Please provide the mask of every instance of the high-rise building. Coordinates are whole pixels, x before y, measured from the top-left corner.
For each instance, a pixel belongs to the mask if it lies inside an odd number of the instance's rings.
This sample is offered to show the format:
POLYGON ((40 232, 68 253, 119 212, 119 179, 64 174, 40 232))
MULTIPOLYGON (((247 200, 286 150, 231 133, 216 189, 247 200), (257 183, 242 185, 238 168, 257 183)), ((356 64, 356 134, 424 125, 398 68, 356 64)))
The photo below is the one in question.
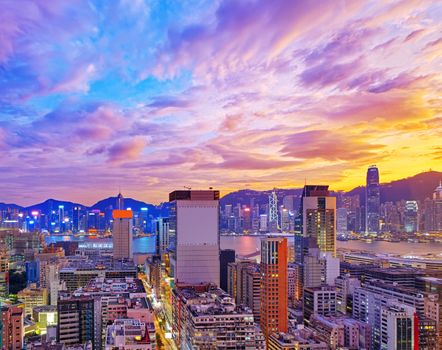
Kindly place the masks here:
POLYGON ((315 315, 332 316, 336 316, 337 307, 336 288, 329 286, 321 286, 323 287, 304 288, 303 298, 304 302, 303 307, 303 317, 305 325, 310 325, 311 320, 311 316, 315 315))
POLYGON ((275 190, 274 189, 270 195, 269 193, 269 230, 275 232, 279 229, 278 210, 278 200, 277 195, 275 190))
POLYGON ((124 210, 118 209, 112 211, 113 221, 112 237, 113 239, 113 258, 116 260, 129 260, 133 259, 133 250, 132 246, 133 242, 132 237, 132 219, 133 215, 131 210, 124 210))
POLYGON ((160 217, 155 220, 154 224, 155 234, 157 235, 157 239, 159 244, 159 250, 158 254, 162 254, 165 253, 169 246, 169 229, 170 231, 169 222, 169 218, 164 218, 160 217))
POLYGON ((219 285, 220 281, 220 271, 219 252, 220 248, 219 225, 219 191, 211 190, 181 190, 170 193, 169 200, 171 204, 170 227, 171 254, 170 255, 170 272, 175 279, 175 284, 181 283, 196 284, 204 282, 219 285))
POLYGON ((347 219, 348 221, 348 216, 347 209, 345 208, 339 208, 336 210, 336 214, 337 218, 336 219, 337 233, 343 235, 347 234, 348 230, 347 219))
POLYGON ((417 322, 417 317, 415 317, 415 309, 405 305, 397 303, 393 303, 381 308, 380 322, 381 326, 380 329, 381 349, 402 349, 406 350, 410 349, 419 349, 418 340, 418 331, 414 324, 417 322))
POLYGON ((1 248, 0 251, 0 297, 2 297, 7 298, 9 294, 9 255, 7 249, 1 248))
POLYGON ((370 166, 367 171, 366 182, 366 203, 365 207, 366 213, 366 233, 372 233, 379 234, 380 207, 380 195, 379 172, 377 166, 370 166))
POLYGON ((438 232, 442 231, 442 182, 440 182, 439 186, 436 188, 433 194, 433 230, 438 232))
POLYGON ((413 233, 419 230, 419 226, 418 205, 417 201, 406 201, 404 211, 404 226, 405 232, 409 233, 413 233))
POLYGON ((7 305, 5 306, 0 306, 1 315, 0 336, 0 349, 19 350, 23 349, 24 329, 24 310, 20 307, 7 305))
POLYGON ((267 214, 261 214, 259 218, 259 231, 262 232, 267 232, 268 230, 268 218, 267 214))
POLYGON ((80 225, 81 207, 77 206, 76 205, 73 209, 72 226, 73 232, 79 232, 80 230, 80 225))
POLYGON ((270 334, 277 332, 287 332, 288 326, 288 247, 287 238, 268 237, 261 240, 261 262, 260 269, 262 277, 261 286, 261 325, 264 335, 268 341, 270 334))
POLYGON ((117 194, 116 205, 116 209, 120 210, 124 210, 125 209, 124 206, 124 198, 120 191, 118 195, 117 194))
POLYGON ((300 209, 301 221, 301 230, 295 234, 295 262, 303 263, 304 256, 307 254, 309 248, 319 248, 321 253, 331 252, 334 256, 336 253, 336 198, 330 196, 328 186, 316 185, 306 185, 303 190, 300 209))
POLYGON ((339 258, 334 257, 331 252, 321 253, 318 248, 309 248, 308 253, 304 259, 304 278, 303 283, 304 287, 319 287, 326 284, 327 285, 334 286, 335 280, 340 274, 340 263, 339 258))
POLYGON ((46 288, 39 288, 34 282, 27 287, 17 293, 17 297, 24 302, 25 306, 25 316, 32 316, 32 311, 34 307, 48 305, 48 292, 46 288))
POLYGON ((234 263, 235 261, 235 250, 231 249, 220 250, 220 288, 225 291, 227 291, 228 287, 228 264, 230 263, 234 263))
POLYGON ((89 341, 94 345, 96 341, 96 333, 101 338, 101 322, 98 326, 95 322, 94 304, 95 304, 93 296, 82 296, 78 297, 70 295, 67 293, 61 293, 59 297, 57 308, 57 342, 69 345, 74 345, 83 344, 89 341))

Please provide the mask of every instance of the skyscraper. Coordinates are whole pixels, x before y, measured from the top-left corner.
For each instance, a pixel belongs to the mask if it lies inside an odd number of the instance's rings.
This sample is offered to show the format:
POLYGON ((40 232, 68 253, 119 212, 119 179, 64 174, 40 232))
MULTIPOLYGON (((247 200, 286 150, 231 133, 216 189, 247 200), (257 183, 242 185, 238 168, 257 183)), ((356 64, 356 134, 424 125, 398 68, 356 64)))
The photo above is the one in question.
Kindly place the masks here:
POLYGON ((303 263, 304 256, 308 253, 308 248, 319 248, 321 253, 328 253, 336 254, 336 198, 330 196, 328 186, 320 185, 306 185, 303 190, 300 209, 301 221, 300 219, 301 229, 295 235, 295 260, 299 263, 303 263))
POLYGON ((261 326, 267 341, 271 333, 282 332, 287 332, 288 328, 288 276, 287 272, 288 268, 288 247, 287 238, 273 237, 268 237, 261 240, 261 262, 260 269, 262 277, 261 284, 261 326))
POLYGON ((159 247, 159 251, 158 249, 157 254, 164 254, 169 246, 169 218, 165 218, 159 217, 154 222, 154 227, 155 233, 157 236, 157 240, 159 247))
POLYGON ((102 326, 96 324, 95 315, 94 311, 95 307, 94 299, 92 296, 88 297, 84 296, 72 296, 68 293, 64 293, 59 296, 57 308, 57 342, 68 345, 74 345, 83 344, 90 341, 94 347, 95 343, 96 333, 101 334, 98 330, 102 326))
POLYGON ((114 259, 119 260, 126 260, 133 259, 132 236, 132 210, 122 210, 118 209, 112 211, 113 221, 113 227, 112 231, 113 243, 113 255, 114 259))
POLYGON ((220 251, 220 288, 225 291, 229 290, 228 289, 228 264, 233 262, 234 264, 235 260, 235 250, 231 249, 225 249, 220 251))
POLYGON ((209 282, 214 283, 218 286, 220 282, 220 269, 219 252, 220 248, 219 227, 219 191, 211 190, 181 190, 170 193, 169 198, 171 205, 171 213, 169 221, 170 227, 170 246, 171 250, 170 259, 170 273, 175 279, 175 283, 183 283, 196 284, 209 282))
POLYGON ((120 191, 119 193, 116 200, 116 209, 124 210, 124 198, 120 191))
POLYGON ((418 205, 417 201, 406 201, 404 211, 404 224, 405 232, 409 233, 413 233, 419 230, 419 225, 418 205))
POLYGON ((276 231, 279 229, 278 210, 278 201, 277 196, 275 190, 273 190, 271 194, 269 196, 269 230, 272 231, 276 231))
POLYGON ((379 173, 378 168, 374 165, 369 167, 367 171, 366 182, 366 203, 365 207, 366 211, 366 233, 372 233, 379 234, 380 205, 380 196, 379 173))

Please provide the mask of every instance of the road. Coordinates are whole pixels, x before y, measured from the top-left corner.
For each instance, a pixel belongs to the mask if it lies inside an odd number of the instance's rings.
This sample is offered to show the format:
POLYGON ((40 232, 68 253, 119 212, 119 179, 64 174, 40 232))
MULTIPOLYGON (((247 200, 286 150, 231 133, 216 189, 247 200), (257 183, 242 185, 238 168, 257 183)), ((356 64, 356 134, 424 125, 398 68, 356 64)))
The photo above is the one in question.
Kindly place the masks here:
POLYGON ((167 323, 165 319, 165 314, 162 303, 154 303, 152 296, 152 290, 146 280, 145 276, 139 276, 143 283, 147 296, 151 302, 154 310, 154 322, 157 335, 158 334, 163 345, 157 349, 172 350, 178 350, 175 344, 172 339, 167 339, 166 336, 167 328, 167 323))

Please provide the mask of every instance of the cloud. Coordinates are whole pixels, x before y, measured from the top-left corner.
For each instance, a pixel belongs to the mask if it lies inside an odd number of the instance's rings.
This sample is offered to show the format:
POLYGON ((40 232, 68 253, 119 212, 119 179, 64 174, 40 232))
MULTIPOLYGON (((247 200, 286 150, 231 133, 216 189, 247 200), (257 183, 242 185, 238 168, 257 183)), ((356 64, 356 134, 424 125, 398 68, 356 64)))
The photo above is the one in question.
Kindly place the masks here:
POLYGON ((238 126, 242 121, 244 119, 242 115, 238 114, 236 115, 230 115, 226 116, 224 120, 222 122, 219 128, 220 131, 230 132, 233 131, 238 128, 238 126))
POLYGON ((117 163, 137 159, 144 149, 146 147, 147 143, 145 139, 141 137, 137 137, 131 139, 123 140, 115 143, 106 149, 107 156, 109 161, 113 163, 117 163))
POLYGON ((129 185, 127 191, 145 200, 160 201, 179 182, 202 188, 213 186, 228 192, 247 184, 255 188, 290 187, 302 185, 305 177, 329 184, 338 189, 348 189, 363 182, 367 163, 377 162, 385 179, 412 175, 419 169, 437 168, 436 150, 442 130, 441 118, 440 28, 437 5, 430 1, 401 0, 388 3, 377 1, 328 1, 317 3, 298 1, 231 0, 188 2, 129 1, 123 0, 111 2, 75 0, 67 2, 29 1, 6 1, 0 16, 0 146, 4 154, 3 166, 9 170, 0 173, 0 182, 9 184, 5 197, 31 200, 58 191, 65 193, 71 184, 80 190, 74 196, 89 198, 114 190, 122 180, 129 185), (38 190, 30 191, 34 175, 39 173, 38 190))
POLYGON ((379 152, 386 146, 379 144, 371 144, 365 141, 361 138, 358 139, 349 137, 344 134, 327 130, 313 130, 297 133, 284 137, 283 141, 284 145, 281 151, 285 156, 289 156, 300 159, 311 159, 318 158, 329 161, 337 161, 342 160, 351 162, 376 158, 380 158, 379 152))
POLYGON ((361 61, 362 60, 358 59, 349 63, 343 64, 330 65, 330 62, 325 62, 313 67, 306 70, 301 74, 300 78, 302 82, 305 86, 316 86, 325 87, 330 85, 339 83, 343 82, 353 76, 357 72, 358 72, 361 66, 361 61))

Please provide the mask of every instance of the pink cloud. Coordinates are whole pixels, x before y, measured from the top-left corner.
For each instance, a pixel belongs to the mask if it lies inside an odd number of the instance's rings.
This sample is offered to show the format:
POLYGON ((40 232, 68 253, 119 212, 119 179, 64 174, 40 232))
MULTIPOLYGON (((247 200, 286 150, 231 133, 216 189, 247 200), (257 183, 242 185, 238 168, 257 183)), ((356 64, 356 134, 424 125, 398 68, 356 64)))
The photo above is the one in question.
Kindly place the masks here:
POLYGON ((135 137, 135 138, 124 140, 119 141, 110 146, 107 151, 108 160, 113 163, 118 163, 136 159, 138 158, 144 149, 146 147, 147 143, 145 139, 141 137, 135 137))

